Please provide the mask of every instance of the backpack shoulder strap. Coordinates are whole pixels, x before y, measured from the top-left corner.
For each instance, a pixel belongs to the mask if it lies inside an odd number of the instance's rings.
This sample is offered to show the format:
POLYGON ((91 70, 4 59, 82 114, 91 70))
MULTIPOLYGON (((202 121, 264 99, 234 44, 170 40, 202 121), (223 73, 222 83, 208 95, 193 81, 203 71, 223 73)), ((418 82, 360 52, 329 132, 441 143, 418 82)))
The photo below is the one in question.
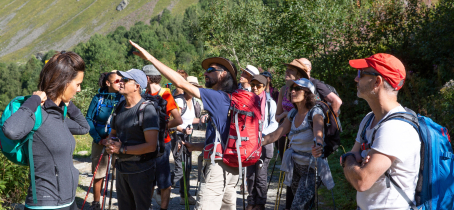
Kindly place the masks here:
POLYGON ((186 112, 187 108, 187 103, 185 97, 184 99, 184 94, 180 94, 176 96, 175 95, 174 100, 179 99, 181 99, 183 101, 183 105, 184 104, 182 109, 181 110, 181 114, 180 114, 181 116, 186 112))
POLYGON ((392 177, 387 170, 385 173, 386 179, 390 181, 399 193, 407 202, 411 208, 413 210, 418 210, 418 209, 411 199, 408 196, 400 186, 392 177))
POLYGON ((408 123, 414 127, 418 134, 420 133, 419 130, 419 125, 418 121, 417 116, 413 114, 414 112, 412 111, 413 113, 409 112, 397 112, 392 114, 388 116, 384 119, 382 120, 375 126, 370 143, 366 144, 366 131, 367 127, 369 127, 374 116, 373 112, 363 128, 361 135, 361 149, 363 150, 370 149, 375 139, 375 135, 379 128, 386 122, 392 120, 399 120, 408 123))
POLYGON ((144 111, 147 105, 151 104, 154 105, 154 102, 149 100, 145 101, 141 104, 140 105, 138 111, 137 110, 138 118, 139 118, 138 121, 139 126, 142 128, 144 116, 144 111))
POLYGON ((295 115, 296 117, 297 112, 298 111, 294 108, 293 107, 291 111, 290 109, 290 121, 293 122, 295 115))
POLYGON ((270 109, 271 105, 271 101, 269 100, 266 101, 268 109, 268 115, 267 113, 268 119, 268 125, 272 124, 271 123, 271 109, 270 111, 271 107, 270 109))
POLYGON ((123 100, 119 102, 114 109, 112 116, 112 121, 115 121, 116 117, 116 116, 123 106, 125 105, 126 101, 127 100, 123 100))
POLYGON ((166 90, 169 90, 170 93, 170 89, 168 88, 161 88, 158 93, 158 95, 162 97, 166 90))
POLYGON ((197 100, 196 101, 194 96, 192 99, 192 101, 194 109, 195 117, 198 118, 200 117, 201 113, 201 106, 197 100))

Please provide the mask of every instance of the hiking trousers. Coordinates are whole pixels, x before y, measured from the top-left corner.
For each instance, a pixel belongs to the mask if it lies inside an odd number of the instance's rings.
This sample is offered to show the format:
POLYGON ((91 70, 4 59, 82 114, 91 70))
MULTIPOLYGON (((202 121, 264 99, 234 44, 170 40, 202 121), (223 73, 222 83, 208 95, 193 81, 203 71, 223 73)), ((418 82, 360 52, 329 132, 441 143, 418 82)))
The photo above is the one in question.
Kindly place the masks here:
POLYGON ((118 209, 123 210, 137 210, 148 209, 152 202, 151 198, 153 190, 155 178, 155 172, 156 168, 155 167, 139 173, 131 174, 121 174, 117 169, 117 179, 116 184, 118 203, 118 209))
POLYGON ((272 157, 273 157, 273 150, 274 152, 273 144, 269 144, 262 147, 262 154, 260 160, 256 162, 256 164, 247 167, 247 186, 248 194, 247 199, 248 205, 265 205, 267 200, 267 185, 268 179, 267 177, 268 167, 272 157), (262 167, 259 166, 262 165, 262 167))
POLYGON ((234 168, 226 165, 222 160, 216 160, 214 164, 211 164, 211 161, 205 160, 204 176, 202 176, 200 189, 197 196, 197 202, 195 208, 197 210, 236 210, 236 185, 238 181, 239 175, 238 168, 234 168))
MULTIPOLYGON (((174 171, 173 183, 179 181, 179 189, 180 197, 184 198, 184 187, 183 172, 182 163, 184 154, 182 152, 181 155, 172 154, 174 155, 175 168, 174 171)), ((184 160, 185 164, 185 173, 184 175, 186 179, 187 191, 188 195, 191 195, 189 194, 190 184, 190 174, 192 167, 192 152, 188 152, 190 153, 186 154, 186 159, 184 160)), ((177 140, 188 141, 189 137, 187 135, 181 134, 176 134, 176 140, 172 139, 172 152, 177 145, 176 144, 177 140)))

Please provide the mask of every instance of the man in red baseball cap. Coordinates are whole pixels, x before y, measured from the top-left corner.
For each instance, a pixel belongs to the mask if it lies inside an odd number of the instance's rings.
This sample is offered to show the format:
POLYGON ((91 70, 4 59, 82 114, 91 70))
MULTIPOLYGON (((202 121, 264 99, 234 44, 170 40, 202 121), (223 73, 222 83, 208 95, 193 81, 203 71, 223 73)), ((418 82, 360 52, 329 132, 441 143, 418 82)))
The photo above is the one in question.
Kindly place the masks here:
POLYGON ((406 75, 405 67, 403 65, 401 61, 392 55, 384 53, 378 53, 368 58, 362 59, 350 60, 349 62, 350 66, 358 70, 358 76, 361 69, 372 68, 376 71, 381 75, 383 79, 385 79, 392 88, 397 91, 401 89, 404 83, 406 75))
POLYGON ((417 132, 410 124, 399 120, 386 120, 387 117, 394 113, 407 111, 397 101, 397 94, 404 84, 406 73, 402 62, 394 56, 384 53, 380 53, 364 59, 350 60, 350 65, 358 71, 355 81, 357 85, 357 96, 367 101, 372 111, 361 122, 354 147, 350 152, 343 155, 340 160, 346 178, 357 191, 357 203, 360 209, 409 209, 409 203, 394 187, 387 187, 389 182, 385 175, 386 171, 401 186, 403 186, 403 190, 413 204, 419 170, 420 160, 420 140, 417 132))

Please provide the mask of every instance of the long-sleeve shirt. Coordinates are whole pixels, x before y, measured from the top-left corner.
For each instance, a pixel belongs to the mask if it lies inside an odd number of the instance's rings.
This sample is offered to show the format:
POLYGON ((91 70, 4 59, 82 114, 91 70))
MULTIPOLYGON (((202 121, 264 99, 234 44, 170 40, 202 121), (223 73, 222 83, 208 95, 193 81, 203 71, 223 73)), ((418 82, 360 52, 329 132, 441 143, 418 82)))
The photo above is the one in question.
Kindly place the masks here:
POLYGON ((276 102, 271 98, 268 98, 268 95, 267 98, 265 109, 265 117, 263 129, 262 133, 263 135, 267 135, 275 131, 278 127, 279 126, 277 121, 275 120, 275 116, 277 108, 276 102))

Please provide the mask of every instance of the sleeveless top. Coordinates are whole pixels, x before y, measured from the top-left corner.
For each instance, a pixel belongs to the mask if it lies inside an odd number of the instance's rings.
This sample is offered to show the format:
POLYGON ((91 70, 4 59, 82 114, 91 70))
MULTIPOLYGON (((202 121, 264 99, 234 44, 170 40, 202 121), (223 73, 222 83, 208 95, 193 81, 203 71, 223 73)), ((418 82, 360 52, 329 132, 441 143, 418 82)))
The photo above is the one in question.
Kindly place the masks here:
POLYGON ((283 110, 288 112, 295 107, 293 105, 287 98, 287 93, 289 88, 287 86, 286 88, 283 96, 282 105, 283 110))

